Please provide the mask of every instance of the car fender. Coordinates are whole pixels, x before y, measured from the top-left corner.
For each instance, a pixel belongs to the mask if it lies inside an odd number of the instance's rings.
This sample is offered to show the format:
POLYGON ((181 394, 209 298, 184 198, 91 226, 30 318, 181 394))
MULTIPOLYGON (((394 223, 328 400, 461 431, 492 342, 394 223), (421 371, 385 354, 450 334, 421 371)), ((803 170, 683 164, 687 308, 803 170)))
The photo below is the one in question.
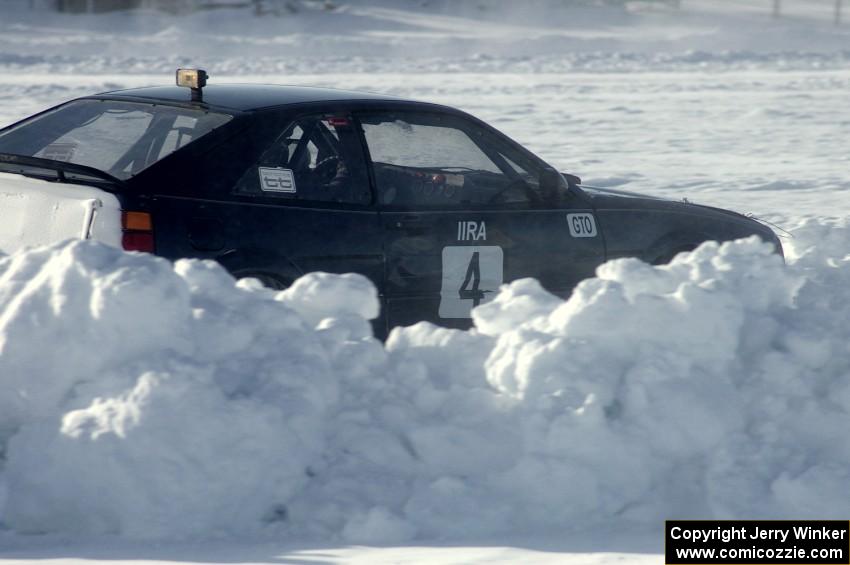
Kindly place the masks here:
POLYGON ((680 252, 691 251, 695 249, 704 242, 713 239, 710 235, 702 233, 673 232, 664 235, 649 246, 642 259, 647 262, 654 265, 660 265, 668 263, 680 252))

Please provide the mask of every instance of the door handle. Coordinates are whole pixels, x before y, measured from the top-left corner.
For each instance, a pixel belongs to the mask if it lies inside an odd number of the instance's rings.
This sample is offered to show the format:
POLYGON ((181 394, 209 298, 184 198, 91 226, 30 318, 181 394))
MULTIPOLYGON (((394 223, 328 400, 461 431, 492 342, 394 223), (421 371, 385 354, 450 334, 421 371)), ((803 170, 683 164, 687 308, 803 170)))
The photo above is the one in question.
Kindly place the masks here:
POLYGON ((405 217, 391 222, 388 227, 393 230, 413 232, 418 232, 426 230, 429 225, 419 217, 411 216, 409 217, 405 217))

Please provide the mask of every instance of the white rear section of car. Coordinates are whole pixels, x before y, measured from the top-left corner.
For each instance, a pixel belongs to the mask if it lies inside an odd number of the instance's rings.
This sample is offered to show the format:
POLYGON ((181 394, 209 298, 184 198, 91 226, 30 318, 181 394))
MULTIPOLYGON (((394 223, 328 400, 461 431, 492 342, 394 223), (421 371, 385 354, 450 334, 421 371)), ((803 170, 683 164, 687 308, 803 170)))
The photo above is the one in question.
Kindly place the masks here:
POLYGON ((121 215, 120 204, 114 195, 94 187, 45 181, 14 174, 0 173, 0 252, 11 253, 22 248, 42 245, 69 239, 92 239, 121 248, 121 215))

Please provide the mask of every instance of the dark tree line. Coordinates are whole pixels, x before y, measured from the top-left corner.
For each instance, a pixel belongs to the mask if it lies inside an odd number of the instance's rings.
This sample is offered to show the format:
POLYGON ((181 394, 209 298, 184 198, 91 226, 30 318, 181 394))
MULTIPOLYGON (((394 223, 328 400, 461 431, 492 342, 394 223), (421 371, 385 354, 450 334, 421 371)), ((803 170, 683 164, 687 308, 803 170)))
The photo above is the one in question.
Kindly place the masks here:
MULTIPOLYGON (((183 13, 200 10, 208 10, 227 7, 232 8, 248 8, 258 15, 293 13, 299 11, 299 0, 51 0, 54 8, 61 12, 81 13, 94 12, 105 12, 143 8, 151 8, 173 13, 183 13)), ((631 0, 563 0, 567 3, 605 4, 610 5, 624 5, 631 0)), ((783 0, 765 0, 768 8, 776 19, 782 16, 783 0)), ((836 24, 841 24, 844 0, 834 0, 834 20, 836 24)), ((685 0, 647 0, 680 8, 685 0)), ((325 0, 325 8, 333 9, 334 5, 332 0, 325 0)))
POLYGON ((299 0, 52 0, 54 8, 60 12, 79 13, 97 13, 145 8, 155 9, 172 13, 184 13, 193 11, 226 8, 248 8, 258 15, 273 14, 278 14, 297 11, 299 7, 299 0))

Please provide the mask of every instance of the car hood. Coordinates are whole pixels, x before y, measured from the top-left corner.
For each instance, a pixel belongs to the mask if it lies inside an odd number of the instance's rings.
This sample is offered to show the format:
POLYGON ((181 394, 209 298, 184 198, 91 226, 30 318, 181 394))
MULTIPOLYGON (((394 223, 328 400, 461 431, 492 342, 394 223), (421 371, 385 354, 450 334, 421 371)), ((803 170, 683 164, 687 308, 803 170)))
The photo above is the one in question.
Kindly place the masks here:
POLYGON ((653 196, 620 190, 582 185, 580 189, 592 198, 617 197, 643 201, 647 203, 668 203, 673 206, 677 206, 694 207, 713 211, 721 214, 738 218, 757 219, 737 212, 722 208, 690 202, 685 198, 678 200, 657 196, 653 196))
POLYGON ((740 224, 746 224, 754 227, 759 226, 754 230, 762 235, 764 239, 772 241, 781 254, 781 243, 770 225, 756 217, 717 207, 692 203, 685 199, 680 200, 644 195, 626 191, 604 188, 583 186, 579 188, 591 199, 593 207, 598 211, 616 209, 627 209, 680 210, 687 209, 704 214, 713 215, 717 218, 724 218, 740 224))
POLYGON ((616 196, 630 198, 636 198, 648 200, 663 201, 676 202, 674 200, 667 198, 646 195, 632 192, 606 188, 581 185, 581 190, 592 197, 597 196, 616 196))

